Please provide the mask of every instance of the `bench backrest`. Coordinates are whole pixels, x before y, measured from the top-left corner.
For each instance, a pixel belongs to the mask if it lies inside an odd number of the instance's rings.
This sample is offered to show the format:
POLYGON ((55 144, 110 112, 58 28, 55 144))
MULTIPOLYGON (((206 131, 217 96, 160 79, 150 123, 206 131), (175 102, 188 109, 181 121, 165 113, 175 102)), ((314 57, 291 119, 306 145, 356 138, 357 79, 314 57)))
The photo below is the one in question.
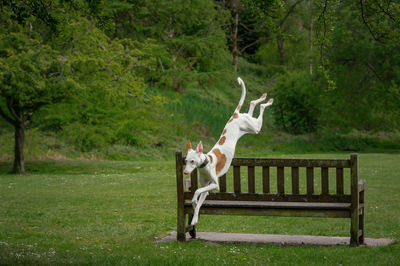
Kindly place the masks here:
MULTIPOLYGON (((278 201, 323 202, 352 202, 352 196, 357 195, 358 177, 358 158, 357 154, 351 154, 349 159, 292 159, 270 158, 234 158, 231 164, 231 168, 233 168, 233 181, 228 185, 233 185, 233 191, 227 191, 227 175, 219 177, 220 192, 211 193, 206 199, 224 200, 278 201), (247 168, 247 180, 241 180, 241 169, 247 168), (320 168, 320 178, 315 178, 316 168, 320 168), (247 189, 241 185, 247 181, 247 189), (349 184, 350 189, 345 189, 345 184, 349 184), (256 192, 256 184, 261 185, 256 192), (256 171, 260 175, 256 178, 256 171), (328 175, 334 173, 333 178, 328 175), (284 184, 290 182, 290 186, 284 184), (331 186, 335 183, 335 187, 331 186)), ((178 191, 183 185, 183 178, 182 171, 184 164, 184 160, 182 152, 177 152, 176 155, 178 191), (182 183, 178 181, 181 179, 182 183)), ((198 188, 197 171, 193 171, 191 175, 191 182, 190 191, 183 191, 183 199, 191 199, 195 190, 198 188)))

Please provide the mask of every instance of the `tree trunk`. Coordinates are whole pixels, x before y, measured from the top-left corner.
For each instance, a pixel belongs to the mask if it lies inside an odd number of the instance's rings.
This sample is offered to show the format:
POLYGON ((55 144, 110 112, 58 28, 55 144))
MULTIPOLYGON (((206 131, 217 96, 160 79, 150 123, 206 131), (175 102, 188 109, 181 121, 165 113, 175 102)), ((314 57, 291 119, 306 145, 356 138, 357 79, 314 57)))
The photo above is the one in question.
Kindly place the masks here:
POLYGON ((23 123, 19 123, 15 125, 15 141, 14 158, 13 173, 16 174, 25 174, 24 161, 24 145, 25 131, 25 127, 23 123))
POLYGON ((236 74, 238 67, 238 60, 240 52, 239 50, 238 43, 238 36, 239 16, 239 0, 233 0, 232 3, 233 12, 234 16, 234 20, 231 41, 232 39, 232 51, 233 61, 234 71, 236 74))
POLYGON ((276 36, 277 46, 279 54, 280 63, 283 64, 285 63, 285 53, 284 48, 285 50, 284 44, 285 40, 284 36, 280 33, 276 36))
POLYGON ((312 1, 310 1, 310 20, 309 37, 309 47, 310 55, 309 72, 311 76, 313 73, 313 56, 312 52, 313 48, 313 10, 312 1))

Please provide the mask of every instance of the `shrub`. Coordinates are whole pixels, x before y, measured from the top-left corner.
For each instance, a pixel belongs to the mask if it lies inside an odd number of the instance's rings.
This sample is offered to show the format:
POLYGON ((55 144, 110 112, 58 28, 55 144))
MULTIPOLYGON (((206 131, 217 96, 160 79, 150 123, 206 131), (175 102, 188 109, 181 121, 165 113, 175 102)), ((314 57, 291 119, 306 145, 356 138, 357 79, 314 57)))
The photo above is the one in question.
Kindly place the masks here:
POLYGON ((320 113, 319 94, 319 89, 318 82, 314 81, 308 72, 298 72, 296 73, 288 73, 280 77, 273 92, 274 102, 272 106, 276 125, 285 131, 292 134, 300 134, 314 132, 317 130, 318 122, 320 113))

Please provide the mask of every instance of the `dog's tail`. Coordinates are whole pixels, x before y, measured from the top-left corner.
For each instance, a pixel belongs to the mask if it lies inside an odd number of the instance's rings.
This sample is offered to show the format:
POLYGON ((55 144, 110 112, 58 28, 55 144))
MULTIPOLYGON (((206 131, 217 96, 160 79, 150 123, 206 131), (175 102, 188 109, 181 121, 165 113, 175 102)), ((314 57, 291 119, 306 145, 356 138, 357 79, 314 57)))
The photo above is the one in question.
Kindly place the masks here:
POLYGON ((242 92, 240 100, 238 105, 235 111, 235 113, 239 113, 240 110, 244 102, 246 94, 246 90, 245 85, 243 81, 239 76, 237 79, 237 80, 239 84, 242 88, 242 92))

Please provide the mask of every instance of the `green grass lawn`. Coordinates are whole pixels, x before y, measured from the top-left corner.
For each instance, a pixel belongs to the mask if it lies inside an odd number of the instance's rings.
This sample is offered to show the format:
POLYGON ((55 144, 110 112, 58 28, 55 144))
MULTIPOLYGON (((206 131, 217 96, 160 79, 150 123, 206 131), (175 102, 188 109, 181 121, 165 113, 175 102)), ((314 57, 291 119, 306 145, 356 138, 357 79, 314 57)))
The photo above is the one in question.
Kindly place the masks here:
MULTIPOLYGON (((259 264, 340 265, 398 265, 400 258, 400 154, 359 154, 360 178, 367 180, 366 199, 366 237, 396 238, 396 243, 386 247, 324 247, 302 246, 298 247, 262 245, 219 245, 196 241, 185 243, 171 243, 155 244, 155 240, 176 229, 176 189, 173 160, 151 162, 91 161, 39 161, 26 163, 27 176, 8 175, 11 163, 0 162, 0 264, 117 264, 184 265, 259 264)), ((198 231, 206 231, 349 236, 350 219, 342 219, 220 216, 204 216, 199 219, 198 231)), ((348 158, 348 154, 308 154, 295 157, 342 158, 348 158)))

